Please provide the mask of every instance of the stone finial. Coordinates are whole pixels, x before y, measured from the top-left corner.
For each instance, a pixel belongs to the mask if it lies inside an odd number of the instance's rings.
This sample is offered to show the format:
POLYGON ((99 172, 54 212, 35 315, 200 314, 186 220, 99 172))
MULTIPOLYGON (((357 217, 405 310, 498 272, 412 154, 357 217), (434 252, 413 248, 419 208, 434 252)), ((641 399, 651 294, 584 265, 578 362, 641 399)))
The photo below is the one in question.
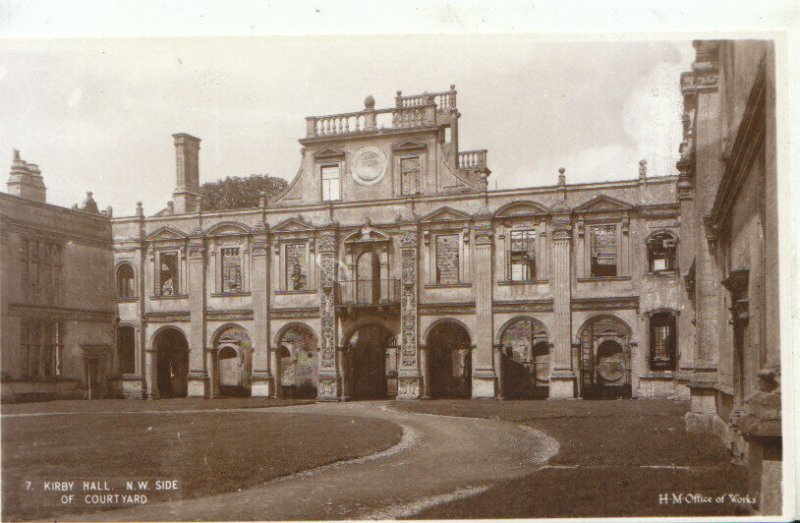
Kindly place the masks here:
POLYGON ((136 204, 136 216, 142 218, 144 217, 143 206, 142 202, 140 201, 139 200, 136 204))
POLYGON ((174 214, 174 202, 173 200, 169 200, 168 202, 167 200, 167 207, 170 213, 173 214, 174 214))
POLYGON ((639 161, 639 179, 643 179, 647 177, 647 160, 643 159, 639 161))
POLYGON ((105 214, 107 217, 112 218, 113 216, 113 209, 110 205, 106 207, 105 214))
POLYGON ((21 154, 19 149, 13 149, 13 161, 18 162, 22 161, 21 160, 21 154))
POLYGON ((366 111, 367 110, 374 110, 375 105, 375 101, 374 96, 370 95, 365 98, 364 103, 366 111))
POLYGON ((100 214, 99 209, 93 197, 93 191, 87 191, 87 196, 83 203, 81 209, 85 211, 91 212, 96 214, 100 214))
POLYGON ((565 173, 566 169, 562 166, 559 170, 558 185, 562 185, 562 186, 566 184, 566 180, 565 173))

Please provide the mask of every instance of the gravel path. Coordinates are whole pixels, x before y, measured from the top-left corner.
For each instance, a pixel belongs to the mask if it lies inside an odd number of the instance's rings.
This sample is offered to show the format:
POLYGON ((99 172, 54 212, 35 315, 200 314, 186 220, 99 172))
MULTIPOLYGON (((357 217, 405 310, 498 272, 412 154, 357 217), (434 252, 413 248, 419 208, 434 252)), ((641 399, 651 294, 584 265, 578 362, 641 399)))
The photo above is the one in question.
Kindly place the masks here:
POLYGON ((504 421, 443 416, 402 412, 389 409, 386 402, 353 402, 349 403, 327 403, 271 408, 270 412, 292 412, 320 415, 378 417, 396 422, 404 428, 403 439, 394 447, 369 456, 325 466, 278 479, 244 491, 182 501, 165 502, 91 514, 71 516, 63 520, 288 520, 381 519, 407 517, 432 506, 479 493, 494 482, 526 475, 549 460, 558 450, 558 444, 553 438, 527 427, 504 421))

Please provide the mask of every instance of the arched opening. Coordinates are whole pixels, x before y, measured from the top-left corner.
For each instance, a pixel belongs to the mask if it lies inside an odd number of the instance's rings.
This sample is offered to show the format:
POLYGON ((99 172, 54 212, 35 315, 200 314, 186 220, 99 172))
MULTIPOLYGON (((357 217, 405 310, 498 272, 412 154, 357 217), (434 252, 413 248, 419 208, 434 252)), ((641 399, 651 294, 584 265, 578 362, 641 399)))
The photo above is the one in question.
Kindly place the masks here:
POLYGON ((541 322, 531 318, 524 317, 508 321, 501 334, 500 342, 504 349, 505 357, 503 361, 503 395, 507 398, 520 398, 547 397, 549 392, 549 341, 547 331, 541 322))
POLYGON ((649 271, 653 273, 673 271, 677 268, 676 258, 677 250, 677 239, 673 234, 667 231, 663 231, 653 234, 647 241, 648 259, 649 271))
POLYGON ((134 278, 134 271, 131 265, 126 263, 123 263, 118 267, 116 276, 117 286, 117 295, 121 298, 135 297, 134 278))
POLYGON ((380 263, 378 255, 371 251, 365 251, 357 258, 357 279, 356 286, 357 298, 356 302, 362 304, 376 304, 380 302, 381 294, 380 263))
POLYGON ((129 326, 120 326, 117 330, 117 355, 119 370, 119 374, 131 374, 135 373, 135 331, 133 327, 129 326))
POLYGON ((155 342, 157 353, 157 374, 158 396, 163 397, 187 397, 189 360, 188 353, 188 344, 185 337, 178 329, 168 328, 158 333, 155 342))
POLYGON ((581 394, 584 398, 614 398, 631 396, 630 339, 630 330, 624 322, 614 316, 600 316, 588 320, 578 334, 581 343, 580 356, 581 380, 580 384, 581 394))
POLYGON ((217 334, 215 341, 217 351, 216 357, 217 383, 220 396, 250 396, 250 382, 252 362, 252 346, 249 336, 244 328, 237 325, 233 325, 226 328, 217 334))
POLYGON ((387 349, 394 338, 391 332, 381 324, 377 323, 362 326, 357 329, 346 339, 344 344, 346 361, 345 369, 350 396, 354 399, 363 399, 386 398, 388 393, 387 376, 387 349))
POLYGON ((426 395, 436 398, 471 398, 471 350, 472 344, 469 334, 464 326, 454 321, 444 321, 432 326, 427 338, 428 366, 430 389, 426 395))
POLYGON ((280 377, 281 397, 292 398, 316 398, 318 382, 318 345, 317 340, 310 328, 302 325, 292 325, 281 334, 278 344, 276 361, 279 367, 276 372, 280 377))

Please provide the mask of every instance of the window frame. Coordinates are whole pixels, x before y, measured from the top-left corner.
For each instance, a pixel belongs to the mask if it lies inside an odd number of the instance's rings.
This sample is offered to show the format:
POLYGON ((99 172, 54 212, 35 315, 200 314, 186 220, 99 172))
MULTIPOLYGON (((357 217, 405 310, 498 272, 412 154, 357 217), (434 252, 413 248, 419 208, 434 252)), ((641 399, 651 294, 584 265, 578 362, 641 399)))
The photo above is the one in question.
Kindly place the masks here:
POLYGON ((669 273, 676 273, 678 266, 678 239, 671 231, 658 231, 650 236, 646 241, 648 272, 652 274, 669 273), (662 269, 655 269, 655 260, 664 258, 666 267, 662 269), (657 257, 655 252, 658 248, 653 246, 656 241, 662 241, 662 246, 660 250, 665 251, 657 257), (671 247, 663 247, 663 241, 670 240, 674 243, 671 247))
POLYGON ((620 243, 619 232, 620 224, 615 222, 588 223, 586 227, 588 230, 588 244, 589 276, 592 278, 608 278, 610 279, 619 278, 621 269, 620 264, 620 243), (602 274, 597 270, 603 265, 596 262, 596 257, 593 257, 595 230, 602 228, 613 228, 614 246, 614 274, 602 274))
POLYGON ((241 294, 245 292, 244 283, 244 258, 243 254, 244 250, 242 246, 238 245, 221 245, 219 248, 219 289, 222 294, 241 294), (235 251, 235 255, 230 257, 237 260, 236 268, 238 269, 238 288, 226 288, 226 268, 225 263, 228 258, 227 254, 235 251))
POLYGON ((342 161, 337 161, 335 162, 322 162, 319 164, 320 186, 321 201, 326 202, 342 201, 342 161), (335 180, 337 181, 337 197, 335 198, 330 197, 330 184, 327 184, 327 190, 328 196, 326 199, 326 181, 335 180), (336 178, 332 177, 326 178, 325 170, 329 168, 336 168, 336 178))
POLYGON ((181 254, 180 249, 176 248, 177 249, 166 249, 158 251, 156 272, 157 282, 157 296, 162 297, 173 297, 180 296, 181 292, 181 254), (165 255, 168 256, 175 255, 175 268, 172 275, 173 285, 173 289, 171 293, 165 293, 163 289, 165 283, 162 279, 162 259, 165 255))
POLYGON ((649 315, 649 339, 650 343, 648 360, 650 370, 655 371, 675 371, 677 368, 677 314, 673 311, 658 311, 649 315), (666 327, 668 334, 665 350, 666 356, 657 355, 657 329, 666 327))
POLYGON ((536 262, 537 252, 537 240, 536 229, 531 227, 512 229, 508 231, 508 235, 507 264, 507 281, 518 282, 531 282, 536 280, 537 276, 537 266, 536 262), (533 258, 528 260, 527 265, 522 265, 526 268, 527 277, 519 278, 514 278, 515 253, 520 252, 529 253, 528 249, 521 251, 514 251, 514 244, 515 240, 514 236, 521 234, 525 236, 521 239, 526 246, 533 245, 533 258))
POLYGON ((310 272, 310 248, 308 240, 288 240, 282 243, 281 248, 282 264, 283 272, 282 276, 283 280, 283 290, 290 292, 306 292, 311 289, 310 272), (301 275, 305 277, 304 284, 301 288, 293 288, 291 282, 289 271, 290 271, 288 251, 290 246, 301 245, 303 248, 303 253, 305 260, 305 272, 301 275))
POLYGON ((398 168, 400 176, 400 196, 413 196, 421 194, 422 182, 422 155, 418 154, 405 154, 398 156, 399 163, 398 168), (404 183, 404 174, 403 163, 410 160, 417 160, 416 176, 414 185, 416 189, 412 192, 408 193, 404 191, 405 184, 404 183))
POLYGON ((461 246, 462 234, 458 232, 444 232, 444 231, 434 235, 433 242, 433 262, 434 276, 433 280, 436 285, 458 285, 462 283, 462 257, 461 246), (439 266, 439 238, 443 237, 454 237, 457 249, 456 250, 456 264, 455 264, 457 273, 455 282, 442 282, 439 266))
POLYGON ((132 264, 126 261, 119 263, 115 271, 116 293, 117 298, 122 299, 131 299, 137 297, 136 286, 136 272, 132 264), (130 293, 127 293, 127 289, 122 289, 122 282, 123 280, 120 274, 123 269, 126 268, 130 269, 130 293))

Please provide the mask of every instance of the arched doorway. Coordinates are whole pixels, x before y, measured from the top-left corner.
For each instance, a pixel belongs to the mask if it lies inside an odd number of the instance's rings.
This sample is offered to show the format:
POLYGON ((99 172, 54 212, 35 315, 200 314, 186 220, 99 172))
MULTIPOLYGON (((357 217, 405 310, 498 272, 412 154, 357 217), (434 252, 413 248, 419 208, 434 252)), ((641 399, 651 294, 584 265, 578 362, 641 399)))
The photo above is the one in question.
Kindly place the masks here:
POLYGON ((276 362, 278 366, 276 373, 280 380, 280 387, 279 396, 289 398, 316 398, 318 382, 318 342, 311 328, 298 324, 289 326, 280 333, 277 348, 276 362))
POLYGON ((521 317, 510 320, 502 329, 500 339, 506 357, 503 360, 503 395, 507 398, 518 398, 547 397, 549 392, 549 380, 550 368, 549 361, 550 351, 548 334, 543 324, 537 320, 527 317, 521 317))
POLYGON ((580 353, 581 396, 588 399, 595 398, 606 399, 631 396, 630 361, 630 329, 623 321, 613 316, 598 316, 586 322, 579 332, 579 337, 581 346, 580 353))
POLYGON ((371 323, 358 328, 349 335, 344 344, 346 362, 345 369, 347 382, 350 396, 354 399, 363 399, 386 398, 388 393, 386 353, 394 338, 391 332, 385 327, 378 323, 371 323))
POLYGON ((471 398, 471 353, 472 343, 468 332, 464 326, 457 322, 445 320, 433 325, 427 336, 428 364, 430 391, 426 392, 427 396, 435 398, 471 398))
POLYGON ((158 395, 163 398, 180 397, 186 397, 188 388, 188 369, 189 365, 188 344, 182 332, 174 328, 167 328, 157 334, 154 345, 157 351, 157 377, 158 395))
POLYGON ((235 325, 226 328, 216 336, 215 346, 217 350, 217 382, 219 389, 219 394, 223 396, 250 396, 250 382, 252 362, 252 345, 246 330, 242 327, 235 325))

